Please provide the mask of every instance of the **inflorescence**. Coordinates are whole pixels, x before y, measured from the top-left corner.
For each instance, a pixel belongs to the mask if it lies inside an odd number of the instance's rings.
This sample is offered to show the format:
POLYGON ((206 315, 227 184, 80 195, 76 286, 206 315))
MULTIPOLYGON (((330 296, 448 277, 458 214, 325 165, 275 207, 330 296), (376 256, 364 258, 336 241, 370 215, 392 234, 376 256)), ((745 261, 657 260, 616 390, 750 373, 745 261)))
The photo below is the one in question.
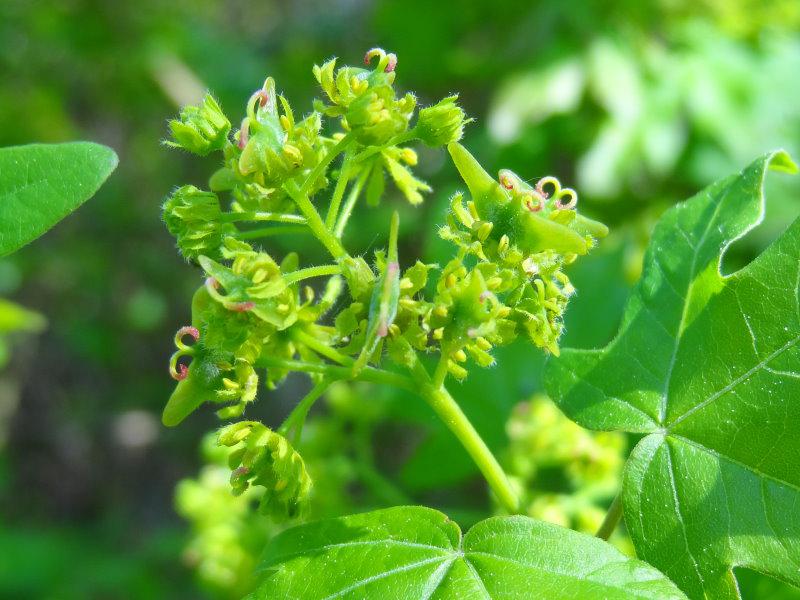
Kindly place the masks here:
MULTIPOLYGON (((577 193, 548 176, 532 186, 505 169, 493 180, 459 141, 468 120, 453 95, 418 111, 414 94, 398 95, 395 89, 397 57, 375 48, 365 55, 365 67, 338 66, 335 58, 312 70, 324 96, 300 121, 271 78, 249 98, 240 128, 232 133, 230 121, 209 94, 199 107, 186 107, 170 125, 172 145, 202 156, 220 152, 223 166, 210 177, 208 191, 189 186, 177 188, 164 204, 164 220, 182 255, 204 271, 204 281, 193 297, 191 325, 179 329, 169 371, 179 383, 164 412, 164 424, 175 425, 205 401, 218 405, 220 419, 237 419, 255 399, 260 386, 277 387, 290 371, 307 371, 315 382, 310 403, 335 379, 356 379, 388 362, 400 370, 415 364, 419 354, 438 354, 440 359, 431 383, 440 388, 448 376, 465 379, 471 362, 483 367, 493 365, 492 349, 521 337, 556 355, 566 306, 574 290, 563 270, 607 233, 606 227, 577 213, 577 193), (453 259, 442 266, 417 262, 402 270, 397 248, 398 214, 389 225, 389 243, 372 260, 349 253, 341 243, 344 230, 360 199, 370 207, 382 200, 387 176, 413 206, 432 189, 412 173, 419 157, 407 144, 416 140, 433 147, 447 147, 470 193, 468 201, 458 193, 439 235, 454 245, 453 259), (274 257, 257 243, 262 237, 295 233, 300 230, 311 232, 330 253, 330 264, 302 267, 297 253, 274 257), (327 278, 319 293, 308 285, 308 279, 327 278)), ((310 482, 298 454, 283 436, 286 430, 271 431, 257 422, 245 421, 228 426, 220 435, 221 444, 241 446, 231 479, 236 491, 255 485, 265 487, 264 506, 274 517, 297 515, 308 497, 310 482)), ((303 412, 289 417, 292 426, 302 425, 303 412)))

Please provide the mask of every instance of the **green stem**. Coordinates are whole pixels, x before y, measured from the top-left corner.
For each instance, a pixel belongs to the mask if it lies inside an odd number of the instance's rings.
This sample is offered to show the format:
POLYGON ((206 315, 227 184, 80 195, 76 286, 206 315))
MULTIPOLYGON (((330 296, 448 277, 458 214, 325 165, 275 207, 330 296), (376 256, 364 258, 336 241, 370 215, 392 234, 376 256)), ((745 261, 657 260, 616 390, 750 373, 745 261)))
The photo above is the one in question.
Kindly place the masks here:
POLYGON ((321 266, 308 267, 284 274, 283 278, 284 282, 288 285, 310 278, 324 276, 336 275, 341 273, 341 266, 337 265, 319 265, 321 266))
POLYGON ((306 219, 299 215, 282 213, 266 212, 260 212, 253 211, 249 212, 235 212, 225 213, 221 215, 220 221, 226 223, 230 222, 249 221, 267 221, 298 224, 306 224, 306 219))
POLYGON ((334 234, 338 240, 342 237, 344 230, 365 183, 369 175, 370 170, 366 168, 353 185, 334 229, 334 234))
POLYGON ((340 353, 335 349, 325 344, 318 339, 302 330, 297 330, 292 333, 293 338, 297 341, 305 345, 318 354, 342 365, 348 366, 352 366, 355 362, 352 358, 340 353))
POLYGON ((347 254, 340 242, 325 225, 306 192, 298 188, 291 181, 283 184, 283 189, 290 195, 306 218, 308 226, 335 259, 343 258, 347 254))
POLYGON ((418 360, 411 366, 412 373, 421 387, 417 391, 428 403, 458 439, 475 462, 482 474, 504 508, 512 514, 517 512, 519 508, 519 502, 504 471, 460 407, 444 387, 435 388, 432 384, 429 374, 418 360))
POLYGON ((241 240, 248 240, 257 239, 265 237, 271 237, 277 235, 287 234, 310 233, 309 229, 305 226, 296 225, 298 226, 276 226, 253 229, 236 233, 235 237, 241 240))
POLYGON ((410 130, 406 132, 398 135, 382 146, 372 146, 353 157, 353 162, 358 162, 367 158, 392 146, 395 146, 412 140, 417 137, 413 130, 410 130))
POLYGON ((332 382, 323 378, 306 394, 290 413, 278 430, 279 434, 286 436, 293 426, 296 427, 294 439, 295 444, 299 441, 304 423, 309 411, 313 405, 322 395, 332 382))
POLYGON ((342 137, 339 141, 325 156, 315 167, 306 179, 300 189, 301 193, 307 194, 314 183, 324 172, 335 157, 348 148, 349 145, 355 141, 351 134, 349 133, 342 137))
POLYGON ((607 541, 619 523, 621 519, 623 511, 621 496, 621 491, 614 499, 601 525, 595 536, 607 541))
POLYGON ((345 191, 350 177, 349 169, 350 161, 352 155, 348 149, 345 154, 340 172, 329 207, 325 222, 327 228, 331 230, 334 228, 341 203, 345 191))
POLYGON ((439 361, 434 372, 433 381, 433 387, 437 389, 441 388, 444 384, 444 382, 448 374, 448 364, 449 360, 448 356, 449 354, 443 347, 439 361))
POLYGON ((357 380, 396 386, 413 392, 419 386, 409 378, 389 371, 367 367, 354 377, 352 368, 347 366, 340 366, 263 356, 258 359, 256 366, 262 368, 277 368, 303 372, 320 374, 330 379, 339 380, 357 380))

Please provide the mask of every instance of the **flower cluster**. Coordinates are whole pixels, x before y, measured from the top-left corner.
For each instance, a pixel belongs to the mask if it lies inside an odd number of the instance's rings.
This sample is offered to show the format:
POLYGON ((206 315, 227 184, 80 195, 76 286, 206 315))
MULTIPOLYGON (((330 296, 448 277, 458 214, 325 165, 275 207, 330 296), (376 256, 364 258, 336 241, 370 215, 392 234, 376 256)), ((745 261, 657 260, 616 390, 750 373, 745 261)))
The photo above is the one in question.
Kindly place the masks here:
POLYGON ((263 488, 252 487, 236 497, 230 491, 228 459, 232 449, 218 446, 216 434, 212 433, 203 438, 202 453, 205 464, 196 478, 180 480, 175 491, 175 505, 177 513, 191 523, 191 536, 184 552, 184 561, 196 568, 198 577, 205 587, 211 588, 220 597, 240 598, 250 592, 254 584, 254 571, 265 543, 275 532, 275 525, 264 519, 252 509, 263 493, 263 488))
POLYGON ((619 489, 627 444, 624 434, 616 432, 588 432, 563 415, 549 398, 540 395, 518 405, 507 424, 509 443, 505 462, 509 473, 516 481, 522 492, 524 510, 530 516, 594 534, 602 522, 605 512, 602 507, 619 489))
POLYGON ((588 251, 606 228, 576 213, 577 194, 550 176, 532 188, 509 171, 503 171, 495 182, 458 142, 468 120, 453 95, 416 113, 416 98, 395 90, 397 58, 376 48, 365 56, 366 67, 338 66, 334 59, 312 70, 326 99, 315 101, 313 110, 299 121, 271 78, 249 98, 240 128, 231 134, 229 121, 210 95, 200 107, 187 107, 170 126, 174 145, 202 155, 219 150, 223 165, 211 176, 208 191, 188 185, 177 189, 163 205, 164 219, 183 256, 202 270, 204 281, 193 298, 191 324, 178 330, 169 372, 179 382, 164 411, 163 423, 174 426, 204 402, 215 403, 221 419, 240 418, 263 386, 274 388, 293 370, 310 374, 316 385, 277 433, 249 420, 229 426, 219 437, 224 445, 241 444, 242 452, 234 453, 234 491, 240 491, 252 483, 268 488, 263 501, 274 516, 298 513, 311 484, 300 459, 282 435, 300 431, 309 407, 334 381, 367 378, 403 382, 406 366, 420 384, 441 388, 449 375, 461 379, 468 376, 469 360, 485 367, 493 364, 492 348, 523 336, 549 352, 557 353, 563 313, 573 288, 562 269, 588 251), (344 230, 359 201, 371 207, 383 199, 386 174, 411 204, 419 204, 430 187, 412 174, 419 157, 407 144, 416 139, 429 146, 447 147, 471 194, 467 203, 457 194, 441 236, 454 244, 454 256, 443 266, 418 262, 404 269, 398 250, 399 216, 392 217, 386 249, 375 252, 374 261, 347 251, 342 242, 344 230), (330 264, 303 266, 295 252, 277 258, 260 246, 260 238, 295 233, 300 229, 316 237, 332 257, 330 264), (432 378, 420 374, 419 355, 433 353, 441 357, 432 378), (328 278, 325 285, 308 285, 309 279, 328 278), (339 129, 327 137, 322 132, 338 125, 339 129), (387 357, 393 370, 380 369, 387 357))
POLYGON ((555 177, 545 177, 532 188, 510 170, 501 170, 498 180, 493 179, 462 145, 452 143, 448 149, 472 197, 465 207, 461 194, 452 199, 448 224, 440 229, 440 236, 456 244, 464 254, 474 256, 480 266, 491 265, 496 274, 496 286, 502 285, 504 317, 515 324, 515 332, 524 335, 534 344, 558 356, 558 341, 563 329, 562 317, 570 296, 575 291, 563 269, 592 248, 597 239, 607 234, 607 227, 576 212, 577 193, 569 188, 563 188, 555 177))
POLYGON ((229 465, 232 470, 231 484, 234 495, 240 495, 249 489, 251 485, 266 488, 260 503, 262 512, 270 514, 276 519, 294 518, 302 512, 307 502, 311 486, 311 480, 307 473, 303 460, 284 437, 258 422, 252 421, 242 421, 228 426, 219 431, 219 445, 234 448, 229 457, 229 465))

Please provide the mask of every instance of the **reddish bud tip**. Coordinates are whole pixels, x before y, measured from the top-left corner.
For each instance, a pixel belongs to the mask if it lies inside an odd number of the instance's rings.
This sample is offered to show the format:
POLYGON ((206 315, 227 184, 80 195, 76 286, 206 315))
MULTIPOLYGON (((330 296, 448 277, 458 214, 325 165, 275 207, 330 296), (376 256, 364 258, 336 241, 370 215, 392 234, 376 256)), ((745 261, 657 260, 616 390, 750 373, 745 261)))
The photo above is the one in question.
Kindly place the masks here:
POLYGON ((383 72, 389 73, 394 71, 396 67, 397 63, 397 57, 393 54, 387 54, 388 62, 383 72))
POLYGON ((247 144, 249 140, 249 121, 246 117, 242 122, 239 134, 238 147, 243 150, 247 144))
POLYGON ((227 307, 231 310, 237 312, 246 312, 251 310, 255 307, 255 303, 251 301, 243 302, 232 303, 227 307))
POLYGON ((214 289, 218 289, 219 288, 219 284, 217 280, 213 277, 208 277, 206 280, 205 284, 210 287, 214 289))
POLYGON ((268 104, 269 100, 269 94, 266 90, 262 89, 255 93, 257 98, 258 98, 260 107, 264 107, 268 104))
POLYGON ((178 371, 169 371, 172 378, 178 381, 182 381, 188 377, 188 367, 184 364, 179 364, 177 370, 178 371))
POLYGON ((531 196, 528 196, 525 201, 527 209, 532 212, 536 212, 540 211, 543 207, 543 202, 541 198, 535 198, 531 196))
POLYGON ((479 301, 482 303, 493 294, 489 291, 487 290, 483 292, 482 292, 479 297, 479 301))

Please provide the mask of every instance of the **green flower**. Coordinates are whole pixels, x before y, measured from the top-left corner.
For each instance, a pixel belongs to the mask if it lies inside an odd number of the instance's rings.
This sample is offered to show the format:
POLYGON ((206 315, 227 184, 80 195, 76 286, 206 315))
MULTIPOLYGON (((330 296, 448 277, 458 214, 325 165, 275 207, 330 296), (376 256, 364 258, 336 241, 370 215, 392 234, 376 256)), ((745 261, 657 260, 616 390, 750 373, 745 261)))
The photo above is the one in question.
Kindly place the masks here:
POLYGON ((178 119, 174 119, 169 122, 169 127, 174 141, 165 142, 168 146, 179 147, 196 154, 204 156, 213 151, 222 149, 226 142, 231 125, 216 101, 210 94, 206 94, 201 106, 185 106, 181 111, 178 119))
POLYGON ((280 330, 285 329, 297 320, 297 309, 298 301, 296 289, 286 283, 279 265, 266 252, 257 252, 249 244, 227 237, 221 250, 223 257, 232 261, 230 268, 205 256, 200 256, 198 261, 209 277, 206 282, 206 288, 210 296, 228 310, 235 312, 249 312, 280 330))
POLYGON ((235 165, 238 174, 267 189, 278 187, 289 178, 311 170, 318 162, 322 148, 322 141, 320 137, 321 122, 320 115, 315 112, 305 119, 296 124, 291 108, 285 98, 276 94, 274 79, 267 78, 262 88, 252 95, 247 106, 247 114, 237 135, 237 148, 241 150, 235 165), (277 109, 280 101, 283 114, 277 109))
POLYGON ((207 287, 203 286, 196 292, 192 302, 192 325, 179 329, 175 339, 177 350, 170 359, 170 375, 179 382, 163 411, 162 420, 166 426, 175 426, 205 402, 226 405, 216 413, 222 418, 240 417, 248 404, 255 401, 259 380, 254 368, 265 344, 277 331, 274 326, 246 312, 231 312, 209 295, 207 287), (195 342, 188 346, 184 341, 189 335, 195 342), (180 361, 191 359, 188 367, 180 361))
POLYGON ((515 324, 517 334, 525 335, 531 342, 555 355, 559 354, 558 341, 563 330, 563 315, 570 297, 575 291, 563 269, 595 246, 596 239, 607 234, 607 227, 577 213, 577 193, 569 188, 563 188, 555 177, 544 177, 533 188, 509 170, 500 170, 498 182, 491 178, 468 151, 458 144, 450 144, 448 148, 458 169, 469 189, 472 198, 465 206, 461 194, 453 197, 447 225, 440 230, 440 236, 455 243, 464 253, 476 256, 482 264, 494 265, 507 272, 499 278, 507 283, 503 301, 509 310, 508 320, 515 324))
POLYGON ((617 432, 593 432, 587 431, 565 417, 552 401, 544 395, 536 395, 529 401, 517 405, 506 426, 509 444, 505 459, 509 474, 520 482, 523 502, 527 515, 595 534, 605 513, 601 508, 619 489, 627 444, 624 434, 617 432), (555 480, 547 475, 555 469, 562 471, 564 476, 555 480))
POLYGON ((336 58, 320 66, 315 66, 313 72, 331 104, 326 105, 318 101, 315 107, 326 116, 341 117, 343 129, 351 131, 361 144, 379 146, 387 143, 394 137, 408 130, 410 120, 416 106, 416 99, 411 93, 398 100, 393 85, 395 78, 396 57, 377 48, 369 51, 364 58, 368 66, 373 58, 379 58, 374 70, 348 66, 336 69, 336 58))
POLYGON ((459 259, 454 259, 443 270, 437 284, 436 292, 428 318, 428 325, 432 332, 432 338, 440 346, 443 356, 447 357, 449 373, 462 380, 468 373, 459 363, 465 363, 469 354, 480 366, 489 366, 495 363, 490 351, 494 345, 508 343, 514 338, 514 324, 507 319, 511 312, 510 308, 504 305, 496 292, 502 284, 502 278, 495 276, 495 266, 487 263, 481 264, 469 270, 459 259))
POLYGON ((510 248, 521 253, 521 257, 545 250, 552 250, 564 255, 584 255, 594 244, 594 239, 608 235, 607 226, 578 214, 576 210, 577 194, 569 188, 562 188, 554 177, 543 178, 533 189, 508 170, 501 171, 499 182, 490 177, 470 153, 461 144, 455 143, 448 146, 451 155, 472 196, 469 212, 473 224, 477 223, 486 233, 483 243, 485 252, 487 247, 491 248, 493 254, 510 248))
POLYGON ((229 459, 229 465, 232 470, 231 483, 233 494, 240 495, 253 486, 260 486, 266 488, 260 503, 261 512, 270 514, 275 520, 279 521, 300 516, 307 505, 312 483, 302 458, 292 447, 284 437, 258 422, 252 421, 243 421, 225 427, 218 433, 219 444, 233 449, 229 459))

